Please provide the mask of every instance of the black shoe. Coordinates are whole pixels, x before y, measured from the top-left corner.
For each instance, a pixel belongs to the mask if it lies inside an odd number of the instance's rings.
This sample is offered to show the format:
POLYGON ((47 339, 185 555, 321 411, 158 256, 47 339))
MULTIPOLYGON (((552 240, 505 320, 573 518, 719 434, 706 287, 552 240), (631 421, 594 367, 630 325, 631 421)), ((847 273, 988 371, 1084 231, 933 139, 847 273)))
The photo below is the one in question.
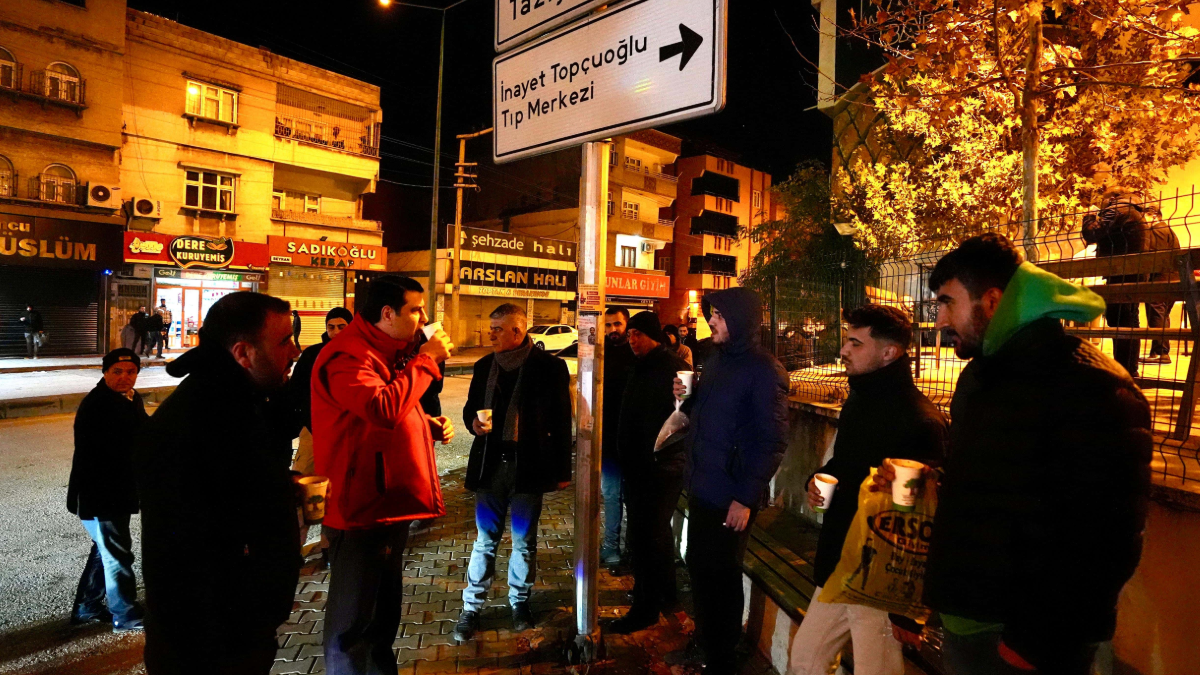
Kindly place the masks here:
POLYGON ((82 612, 78 611, 72 612, 69 621, 70 625, 86 625, 96 623, 111 623, 113 619, 112 615, 105 608, 95 612, 82 612))
POLYGON ((513 630, 518 632, 522 632, 530 629, 535 626, 535 621, 527 603, 523 602, 515 604, 512 608, 513 630))
POLYGON ((454 639, 458 642, 466 642, 471 640, 479 629, 480 625, 479 611, 463 610, 453 632, 454 639))
POLYGON ((632 611, 624 616, 612 622, 608 627, 608 633, 624 635, 643 630, 657 624, 659 620, 659 615, 646 612, 636 611, 632 611))
POLYGON ((113 627, 113 633, 124 633, 144 630, 143 618, 133 618, 120 623, 114 622, 113 627))

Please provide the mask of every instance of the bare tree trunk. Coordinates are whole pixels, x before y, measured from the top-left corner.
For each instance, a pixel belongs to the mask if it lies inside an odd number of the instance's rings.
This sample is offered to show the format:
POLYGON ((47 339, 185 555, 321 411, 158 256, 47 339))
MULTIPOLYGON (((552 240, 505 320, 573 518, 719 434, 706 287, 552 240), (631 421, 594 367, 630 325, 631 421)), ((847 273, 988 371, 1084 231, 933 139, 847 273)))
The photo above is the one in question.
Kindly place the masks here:
POLYGON ((1022 95, 1021 119, 1022 123, 1023 185, 1023 208, 1022 212, 1024 245, 1027 261, 1036 262, 1038 257, 1035 241, 1038 231, 1038 179, 1037 172, 1038 160, 1037 91, 1041 78, 1040 73, 1042 30, 1042 20, 1040 15, 1030 20, 1029 29, 1030 36, 1026 65, 1026 75, 1022 95))

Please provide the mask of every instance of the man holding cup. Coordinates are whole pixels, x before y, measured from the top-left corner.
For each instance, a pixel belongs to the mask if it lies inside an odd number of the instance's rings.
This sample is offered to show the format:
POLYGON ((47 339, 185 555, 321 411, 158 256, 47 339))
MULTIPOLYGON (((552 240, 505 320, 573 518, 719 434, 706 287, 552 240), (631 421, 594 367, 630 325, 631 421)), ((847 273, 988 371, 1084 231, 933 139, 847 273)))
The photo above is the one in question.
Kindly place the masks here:
MULTIPOLYGON (((943 659, 948 675, 1030 671, 1068 675, 1089 674, 1098 644, 1114 636, 1118 595, 1140 560, 1149 486, 1149 464, 1152 446, 1150 406, 1125 369, 1086 341, 1065 333, 1060 318, 1086 323, 1105 311, 1103 298, 1026 262, 1007 237, 991 233, 970 238, 939 260, 928 280, 938 299, 937 321, 961 358, 972 360, 960 375, 951 404, 952 426, 928 558, 923 600, 939 614, 944 628, 943 659)), ((876 479, 884 490, 894 472, 886 462, 876 479)))
POLYGON ((887 612, 861 605, 822 602, 817 598, 841 557, 842 548, 857 511, 859 486, 886 457, 940 463, 947 437, 947 419, 914 384, 907 350, 913 334, 912 323, 903 309, 884 305, 865 305, 846 313, 847 333, 840 354, 851 388, 840 414, 832 457, 807 482, 807 499, 812 510, 824 513, 814 565, 815 590, 808 611, 792 642, 789 671, 793 675, 814 675, 827 673, 848 641, 852 641, 856 675, 900 675, 903 671, 902 644, 893 638, 887 612))
POLYGON ((439 364, 447 359, 454 345, 440 329, 418 348, 418 336, 428 321, 422 285, 411 278, 389 275, 372 280, 367 297, 352 322, 322 349, 314 365, 312 379, 312 428, 316 474, 330 478, 330 497, 325 503, 323 530, 329 542, 330 587, 325 609, 324 646, 326 669, 332 675, 396 672, 392 645, 401 620, 403 560, 411 520, 440 517, 444 511, 434 452, 434 441, 449 442, 455 434, 449 419, 427 415, 418 402, 432 382, 440 379, 439 364))
POLYGON ((495 574, 495 557, 504 533, 506 516, 511 512, 512 548, 508 566, 509 599, 514 631, 524 631, 536 624, 528 603, 536 577, 537 534, 544 493, 567 488, 571 479, 572 415, 568 371, 565 361, 533 346, 527 335, 528 319, 525 309, 507 302, 491 312, 489 337, 496 350, 475 363, 463 419, 475 437, 469 456, 465 486, 476 493, 476 535, 467 572, 467 586, 463 592, 463 609, 453 633, 458 642, 470 641, 479 629, 479 614, 488 597, 495 574))

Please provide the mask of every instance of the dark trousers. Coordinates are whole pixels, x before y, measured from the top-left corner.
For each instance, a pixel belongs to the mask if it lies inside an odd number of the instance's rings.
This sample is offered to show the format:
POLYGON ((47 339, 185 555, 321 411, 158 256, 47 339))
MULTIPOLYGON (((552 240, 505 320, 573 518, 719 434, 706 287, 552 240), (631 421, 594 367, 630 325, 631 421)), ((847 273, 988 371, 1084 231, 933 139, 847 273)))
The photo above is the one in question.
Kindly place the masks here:
POLYGON ((1036 671, 1023 670, 1011 665, 1000 656, 998 649, 1001 638, 1001 632, 985 632, 964 636, 945 631, 942 649, 943 662, 947 675, 1025 675, 1043 673, 1058 675, 1090 675, 1098 644, 1073 645, 1062 645, 1062 650, 1054 656, 1056 663, 1044 665, 1036 671))
POLYGON ((34 333, 25 332, 24 336, 27 350, 27 358, 37 357, 39 348, 34 333))
POLYGON ((108 520, 92 519, 80 520, 83 526, 93 540, 93 544, 78 586, 73 614, 80 617, 94 616, 102 612, 106 603, 116 625, 142 618, 143 610, 137 602, 136 582, 133 569, 134 557, 129 523, 130 517, 126 515, 108 520))
POLYGON ((342 530, 322 526, 329 543, 330 585, 325 609, 324 645, 326 667, 328 675, 395 675, 398 671, 392 648, 400 624, 403 598, 402 594, 403 554, 407 542, 409 522, 403 522, 362 530, 342 530))
POLYGON ((244 633, 214 642, 208 642, 185 630, 180 633, 167 636, 166 631, 155 623, 153 614, 147 620, 144 659, 147 675, 208 675, 215 672, 224 675, 270 675, 278 649, 274 627, 249 635, 244 633), (219 644, 218 648, 197 650, 198 639, 200 644, 219 644))
MULTIPOLYGON (((1169 315, 1174 303, 1156 302, 1146 302, 1145 307, 1148 326, 1152 328, 1170 328, 1170 319, 1169 315)), ((1150 356, 1161 356, 1170 354, 1170 342, 1164 338, 1151 340, 1150 356)))
POLYGON ((756 512, 752 510, 749 522, 741 533, 724 526, 729 509, 715 509, 699 501, 693 496, 689 501, 689 508, 686 562, 690 573, 697 630, 697 640, 704 654, 707 674, 722 675, 734 672, 734 652, 742 634, 742 620, 744 605, 742 578, 742 561, 756 512))
MULTIPOLYGON (((1140 340, 1130 339, 1113 339, 1113 358, 1128 371, 1131 376, 1136 377, 1138 373, 1138 361, 1140 350, 1140 340)), ((1139 304, 1133 303, 1121 303, 1119 304, 1108 304, 1106 311, 1106 320, 1109 327, 1131 327, 1136 328, 1140 326, 1139 311, 1139 304)))
POLYGON ((656 616, 661 612, 669 609, 677 602, 674 533, 670 524, 677 506, 683 485, 682 467, 664 470, 654 465, 625 470, 624 493, 629 525, 627 535, 631 543, 634 584, 631 614, 646 614, 656 616))

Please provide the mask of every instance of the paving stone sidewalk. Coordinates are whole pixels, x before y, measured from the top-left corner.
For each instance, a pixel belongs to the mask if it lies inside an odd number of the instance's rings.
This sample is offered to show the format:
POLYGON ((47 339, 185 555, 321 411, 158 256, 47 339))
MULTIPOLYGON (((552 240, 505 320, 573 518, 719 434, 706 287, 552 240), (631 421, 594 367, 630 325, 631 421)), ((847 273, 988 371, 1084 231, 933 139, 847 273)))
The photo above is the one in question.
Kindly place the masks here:
MULTIPOLYGON (((475 640, 459 646, 451 635, 462 606, 461 595, 475 532, 473 494, 463 488, 463 469, 441 477, 447 515, 410 538, 406 554, 405 595, 402 624, 393 644, 400 674, 462 673, 523 675, 584 672, 629 674, 688 675, 690 670, 663 662, 663 654, 685 647, 695 626, 684 611, 661 620, 656 627, 627 636, 606 635, 607 660, 577 668, 566 665, 562 650, 572 636, 574 587, 573 558, 573 489, 547 494, 539 526, 538 577, 531 603, 538 627, 522 633, 513 632, 507 600, 507 561, 512 543, 507 533, 497 557, 497 581, 481 617, 481 631, 475 640)), ((323 618, 329 573, 318 568, 314 557, 303 569, 292 615, 278 633, 279 650, 272 674, 325 673, 322 643, 323 618)), ((600 580, 601 622, 628 612, 633 576, 614 576, 602 569, 600 580)), ((775 673, 767 660, 756 653, 745 666, 741 675, 766 675, 775 673)), ((686 569, 680 569, 682 604, 690 608, 686 569)))

